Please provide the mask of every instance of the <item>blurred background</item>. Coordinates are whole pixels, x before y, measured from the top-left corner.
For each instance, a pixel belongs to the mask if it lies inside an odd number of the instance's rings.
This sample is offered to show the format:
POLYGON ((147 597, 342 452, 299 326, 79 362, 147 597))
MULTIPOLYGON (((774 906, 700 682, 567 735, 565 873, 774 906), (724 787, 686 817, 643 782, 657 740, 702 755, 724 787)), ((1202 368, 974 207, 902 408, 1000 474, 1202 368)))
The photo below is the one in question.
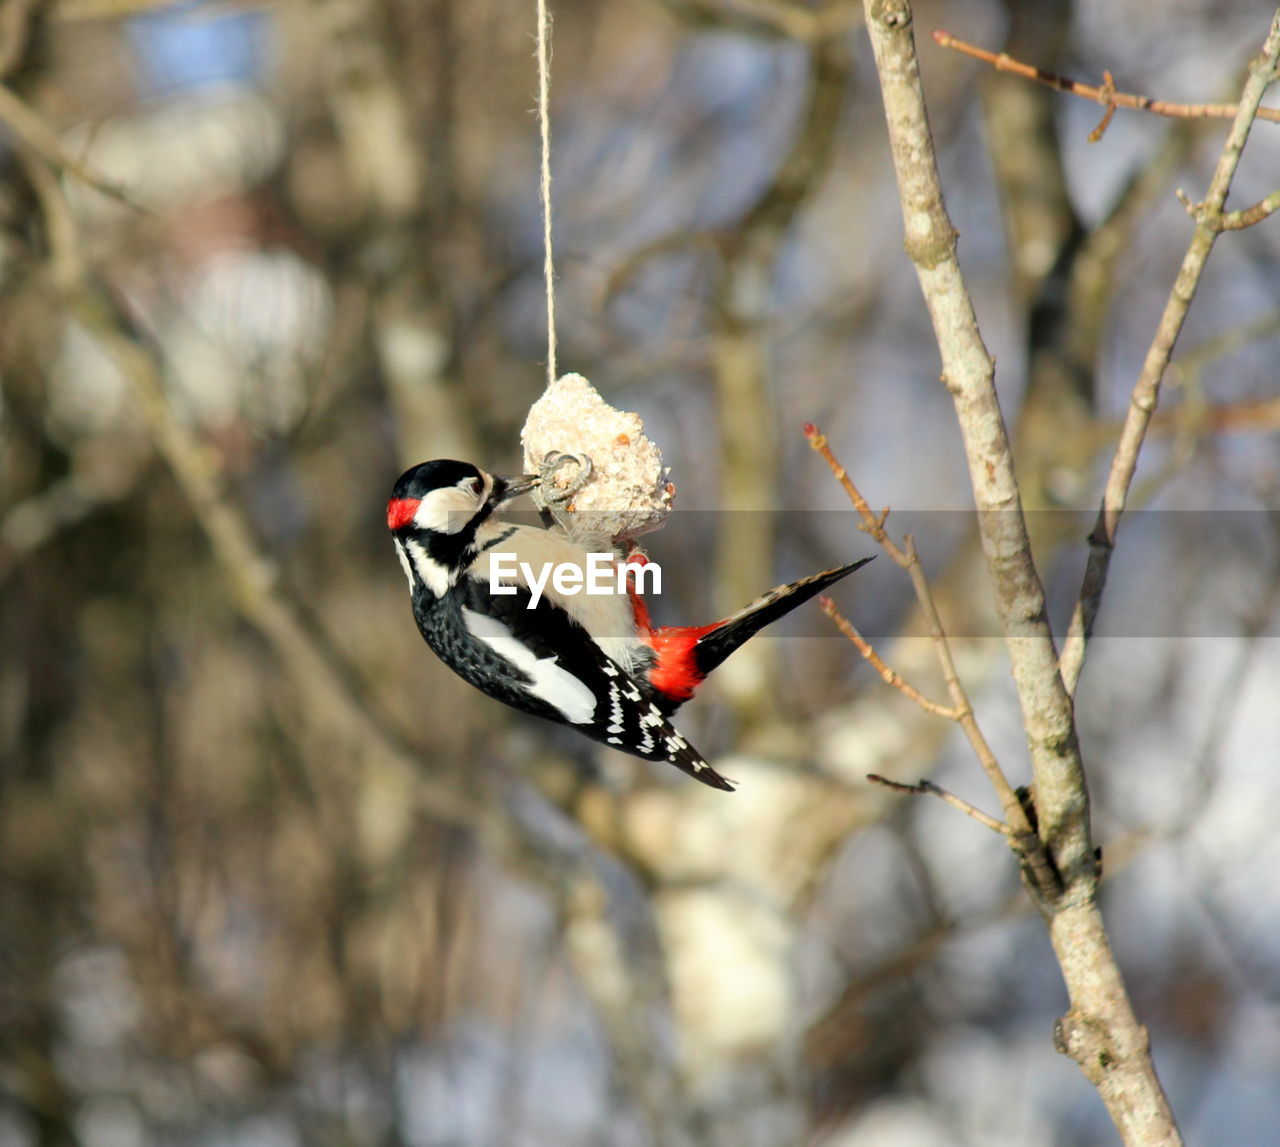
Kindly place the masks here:
MULTIPOLYGON (((734 657, 682 716, 682 728, 741 788, 728 797, 498 707, 446 672, 419 641, 382 517, 388 488, 406 465, 443 455, 511 471, 545 358, 531 0, 293 0, 172 5, 141 0, 3 0, 0 10, 0 796, 0 1144, 10 1147, 568 1147, 609 1144, 1062 1147, 1114 1141, 1099 1100, 1050 1038, 1066 994, 1002 842, 945 806, 872 789, 864 774, 933 778, 990 810, 997 807, 955 728, 905 704, 810 607, 734 657)), ((973 535, 964 462, 902 228, 860 5, 844 0, 556 0, 553 99, 560 364, 643 418, 673 470, 681 511, 647 546, 667 576, 658 621, 700 623, 782 581, 873 549, 799 426, 817 421, 872 503, 916 535, 983 727, 1015 784, 1028 780, 1019 716, 973 535)), ((1077 701, 1114 943, 1184 1130, 1198 1142, 1268 1143, 1280 1124, 1279 646, 1277 638, 1280 226, 1274 220, 1219 240, 1171 370, 1077 701)), ((1118 112, 1099 143, 1087 142, 1103 109, 990 71, 929 41, 933 27, 1069 75, 1175 101, 1233 100, 1272 14, 1265 2, 958 2, 918 4, 915 31, 961 257, 991 351, 1060 633, 1077 590, 1102 469, 1191 230, 1174 188, 1201 198, 1226 128, 1118 112)), ((926 694, 944 695, 900 573, 885 558, 838 589, 839 605, 926 694)), ((1258 123, 1228 206, 1245 206, 1276 189, 1280 126, 1258 123)))

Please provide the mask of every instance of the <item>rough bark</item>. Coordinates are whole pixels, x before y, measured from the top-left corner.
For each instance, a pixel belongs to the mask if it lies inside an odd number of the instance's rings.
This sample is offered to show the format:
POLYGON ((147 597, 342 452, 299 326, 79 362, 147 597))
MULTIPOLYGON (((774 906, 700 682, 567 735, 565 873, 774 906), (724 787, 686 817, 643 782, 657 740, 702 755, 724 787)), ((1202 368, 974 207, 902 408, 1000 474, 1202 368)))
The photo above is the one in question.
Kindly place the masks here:
POLYGON ((940 348, 943 380, 952 396, 963 439, 997 614, 1005 637, 1021 706, 1034 778, 1039 840, 1058 874, 1059 886, 1049 894, 1030 888, 1046 921, 1072 1005, 1059 1025, 1057 1045, 1076 1060, 1099 1092, 1125 1144, 1176 1144, 1182 1141, 1151 1059, 1147 1033, 1135 1017, 1111 949, 1096 900, 1098 874, 1090 831, 1088 791, 1074 724, 1073 706, 1058 670, 1056 648, 1046 615, 1044 590, 1033 560, 1007 431, 994 386, 994 364, 984 344, 957 259, 957 236, 944 205, 915 53, 911 9, 906 0, 867 0, 864 6, 884 98, 889 137, 903 211, 906 249, 915 266, 940 348))

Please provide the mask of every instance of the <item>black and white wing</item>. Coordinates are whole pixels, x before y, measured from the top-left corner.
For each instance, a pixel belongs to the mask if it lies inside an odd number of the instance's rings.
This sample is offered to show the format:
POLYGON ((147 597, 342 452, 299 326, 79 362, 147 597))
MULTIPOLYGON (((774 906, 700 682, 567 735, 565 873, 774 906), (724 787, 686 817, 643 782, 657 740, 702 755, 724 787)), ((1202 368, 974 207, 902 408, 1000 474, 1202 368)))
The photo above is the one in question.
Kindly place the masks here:
POLYGON ((525 712, 570 726, 592 739, 649 761, 669 763, 711 787, 732 792, 734 786, 704 760, 628 673, 612 660, 572 616, 543 599, 530 609, 531 595, 519 585, 512 594, 493 595, 486 583, 464 575, 441 599, 415 586, 414 613, 425 640, 451 669, 487 695, 525 712))

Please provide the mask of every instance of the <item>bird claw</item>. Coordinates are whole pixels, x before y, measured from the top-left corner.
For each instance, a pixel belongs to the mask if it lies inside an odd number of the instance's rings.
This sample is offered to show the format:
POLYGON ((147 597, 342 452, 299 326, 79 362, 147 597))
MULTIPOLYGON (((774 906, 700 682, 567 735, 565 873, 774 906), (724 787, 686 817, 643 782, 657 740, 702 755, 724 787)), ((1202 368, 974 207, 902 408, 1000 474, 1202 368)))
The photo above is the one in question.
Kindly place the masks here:
POLYGON ((591 479, 595 468, 589 455, 551 451, 544 456, 540 469, 540 483, 535 497, 544 526, 549 529, 557 527, 567 535, 573 535, 574 528, 571 518, 574 509, 572 500, 591 479), (570 478, 560 471, 569 464, 577 465, 580 471, 570 478))
POLYGON ((542 499, 548 506, 565 507, 590 480, 595 469, 589 455, 551 451, 544 457, 540 470, 541 483, 539 487, 542 499), (566 482, 557 476, 565 466, 571 463, 579 466, 579 472, 566 482))

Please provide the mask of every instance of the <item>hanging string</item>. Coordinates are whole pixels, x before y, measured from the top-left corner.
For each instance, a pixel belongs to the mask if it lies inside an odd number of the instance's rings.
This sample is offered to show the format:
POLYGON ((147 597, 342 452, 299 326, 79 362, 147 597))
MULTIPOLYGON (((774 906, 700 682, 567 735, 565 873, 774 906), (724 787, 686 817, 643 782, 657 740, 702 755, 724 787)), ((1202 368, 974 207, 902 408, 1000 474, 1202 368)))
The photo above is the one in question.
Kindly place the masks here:
POLYGON ((546 0, 537 0, 537 17, 538 113, 540 137, 540 195, 543 223, 544 261, 543 267, 546 299, 547 323, 547 378, 550 385, 556 378, 556 338, 551 186, 549 93, 550 89, 550 48, 551 20, 546 0))

